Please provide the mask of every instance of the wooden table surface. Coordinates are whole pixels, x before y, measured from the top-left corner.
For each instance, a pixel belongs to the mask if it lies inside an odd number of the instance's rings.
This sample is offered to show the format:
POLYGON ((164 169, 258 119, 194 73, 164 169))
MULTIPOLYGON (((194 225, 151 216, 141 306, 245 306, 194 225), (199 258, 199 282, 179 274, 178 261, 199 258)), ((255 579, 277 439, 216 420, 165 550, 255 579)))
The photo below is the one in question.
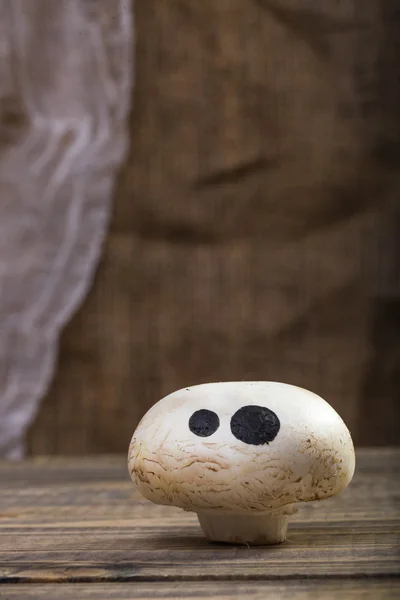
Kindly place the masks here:
POLYGON ((235 547, 209 543, 203 537, 195 515, 172 508, 155 506, 140 497, 128 479, 125 457, 98 457, 78 459, 39 459, 13 463, 0 463, 0 598, 11 600, 23 598, 95 599, 152 598, 292 598, 400 598, 400 519, 399 508, 400 486, 400 449, 358 450, 356 475, 349 488, 337 498, 302 505, 289 528, 288 542, 272 547, 235 547))

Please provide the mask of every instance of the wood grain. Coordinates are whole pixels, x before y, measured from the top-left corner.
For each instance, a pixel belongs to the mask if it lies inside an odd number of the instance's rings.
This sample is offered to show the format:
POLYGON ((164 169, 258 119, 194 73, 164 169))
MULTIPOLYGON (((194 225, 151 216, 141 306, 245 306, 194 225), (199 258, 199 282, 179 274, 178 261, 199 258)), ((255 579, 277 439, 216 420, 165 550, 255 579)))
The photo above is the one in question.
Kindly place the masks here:
MULTIPOLYGON (((139 496, 128 478, 125 457, 70 459, 39 459, 18 463, 0 463, 0 580, 3 584, 68 583, 81 584, 82 595, 98 595, 91 586, 100 582, 110 584, 108 588, 97 588, 105 598, 108 589, 111 597, 159 597, 165 593, 169 597, 208 597, 214 593, 223 597, 239 597, 235 590, 244 590, 250 581, 256 599, 269 589, 279 597, 289 597, 288 588, 306 598, 308 593, 322 593, 321 597, 336 597, 344 585, 356 597, 386 597, 390 590, 399 590, 400 528, 399 499, 400 449, 387 448, 380 450, 360 450, 357 455, 357 468, 355 478, 347 490, 334 499, 302 505, 290 528, 288 541, 284 545, 262 548, 234 547, 208 543, 204 538, 194 515, 172 508, 153 505, 139 496), (111 586, 125 582, 136 582, 135 588, 111 586)), ((73 595, 72 588, 62 586, 61 598, 73 595)), ((23 592, 29 599, 37 588, 23 586, 23 592)), ((11 587, 10 597, 22 597, 16 587, 11 587)), ((52 588, 47 588, 44 597, 50 597, 52 588)))
POLYGON ((0 588, 5 600, 44 600, 57 598, 57 600, 83 600, 87 599, 104 600, 146 600, 166 598, 183 600, 187 599, 208 600, 215 597, 221 600, 242 599, 248 597, 252 600, 265 600, 270 598, 280 600, 292 599, 303 600, 315 599, 322 600, 397 600, 400 596, 400 581, 389 578, 375 581, 347 580, 270 582, 202 582, 168 583, 102 584, 49 584, 45 586, 37 584, 27 584, 23 586, 5 585, 0 588))

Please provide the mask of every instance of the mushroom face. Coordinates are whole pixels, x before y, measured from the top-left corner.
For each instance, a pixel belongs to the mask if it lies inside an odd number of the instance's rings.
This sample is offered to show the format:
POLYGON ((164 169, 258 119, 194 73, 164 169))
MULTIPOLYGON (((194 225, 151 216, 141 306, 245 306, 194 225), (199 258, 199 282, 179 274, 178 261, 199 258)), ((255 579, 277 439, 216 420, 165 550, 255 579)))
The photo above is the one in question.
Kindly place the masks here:
POLYGON ((137 427, 130 445, 128 462, 130 474, 143 496, 155 503, 175 506, 199 513, 209 512, 236 515, 260 515, 299 501, 309 501, 327 498, 342 491, 351 481, 355 466, 354 448, 348 429, 334 409, 320 397, 306 390, 286 384, 271 382, 226 382, 199 385, 177 391, 165 397, 150 409, 137 427))

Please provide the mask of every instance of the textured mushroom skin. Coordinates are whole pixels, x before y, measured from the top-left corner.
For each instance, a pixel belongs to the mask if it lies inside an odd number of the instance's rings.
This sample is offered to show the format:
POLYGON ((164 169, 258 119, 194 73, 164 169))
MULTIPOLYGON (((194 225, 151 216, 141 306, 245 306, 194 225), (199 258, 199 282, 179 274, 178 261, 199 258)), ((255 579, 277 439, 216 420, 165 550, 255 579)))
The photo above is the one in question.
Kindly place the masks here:
POLYGON ((240 514, 261 514, 297 501, 309 501, 327 498, 342 491, 351 481, 355 466, 354 448, 348 428, 332 407, 320 397, 306 390, 290 385, 272 382, 231 382, 225 383, 205 384, 182 389, 167 396, 152 407, 140 422, 134 434, 129 448, 128 463, 130 473, 144 497, 157 504, 173 505, 189 511, 217 511, 240 514), (240 407, 254 405, 268 408, 276 413, 280 421, 280 429, 275 439, 265 445, 249 445, 233 437, 230 425, 231 417, 240 407), (211 410, 218 414, 220 426, 210 437, 199 437, 191 432, 188 425, 191 415, 198 409, 211 410))

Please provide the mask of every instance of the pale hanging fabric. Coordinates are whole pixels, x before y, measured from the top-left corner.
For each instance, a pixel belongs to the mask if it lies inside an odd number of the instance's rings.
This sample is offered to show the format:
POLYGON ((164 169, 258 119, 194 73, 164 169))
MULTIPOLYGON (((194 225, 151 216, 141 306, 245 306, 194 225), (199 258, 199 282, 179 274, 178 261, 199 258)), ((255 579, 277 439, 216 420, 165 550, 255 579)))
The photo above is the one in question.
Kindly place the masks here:
POLYGON ((127 147, 127 117, 130 103, 133 68, 133 27, 132 4, 130 0, 0 0, 0 457, 17 458, 24 454, 24 436, 51 381, 56 363, 58 339, 61 330, 86 294, 98 261, 109 217, 113 185, 127 147))

